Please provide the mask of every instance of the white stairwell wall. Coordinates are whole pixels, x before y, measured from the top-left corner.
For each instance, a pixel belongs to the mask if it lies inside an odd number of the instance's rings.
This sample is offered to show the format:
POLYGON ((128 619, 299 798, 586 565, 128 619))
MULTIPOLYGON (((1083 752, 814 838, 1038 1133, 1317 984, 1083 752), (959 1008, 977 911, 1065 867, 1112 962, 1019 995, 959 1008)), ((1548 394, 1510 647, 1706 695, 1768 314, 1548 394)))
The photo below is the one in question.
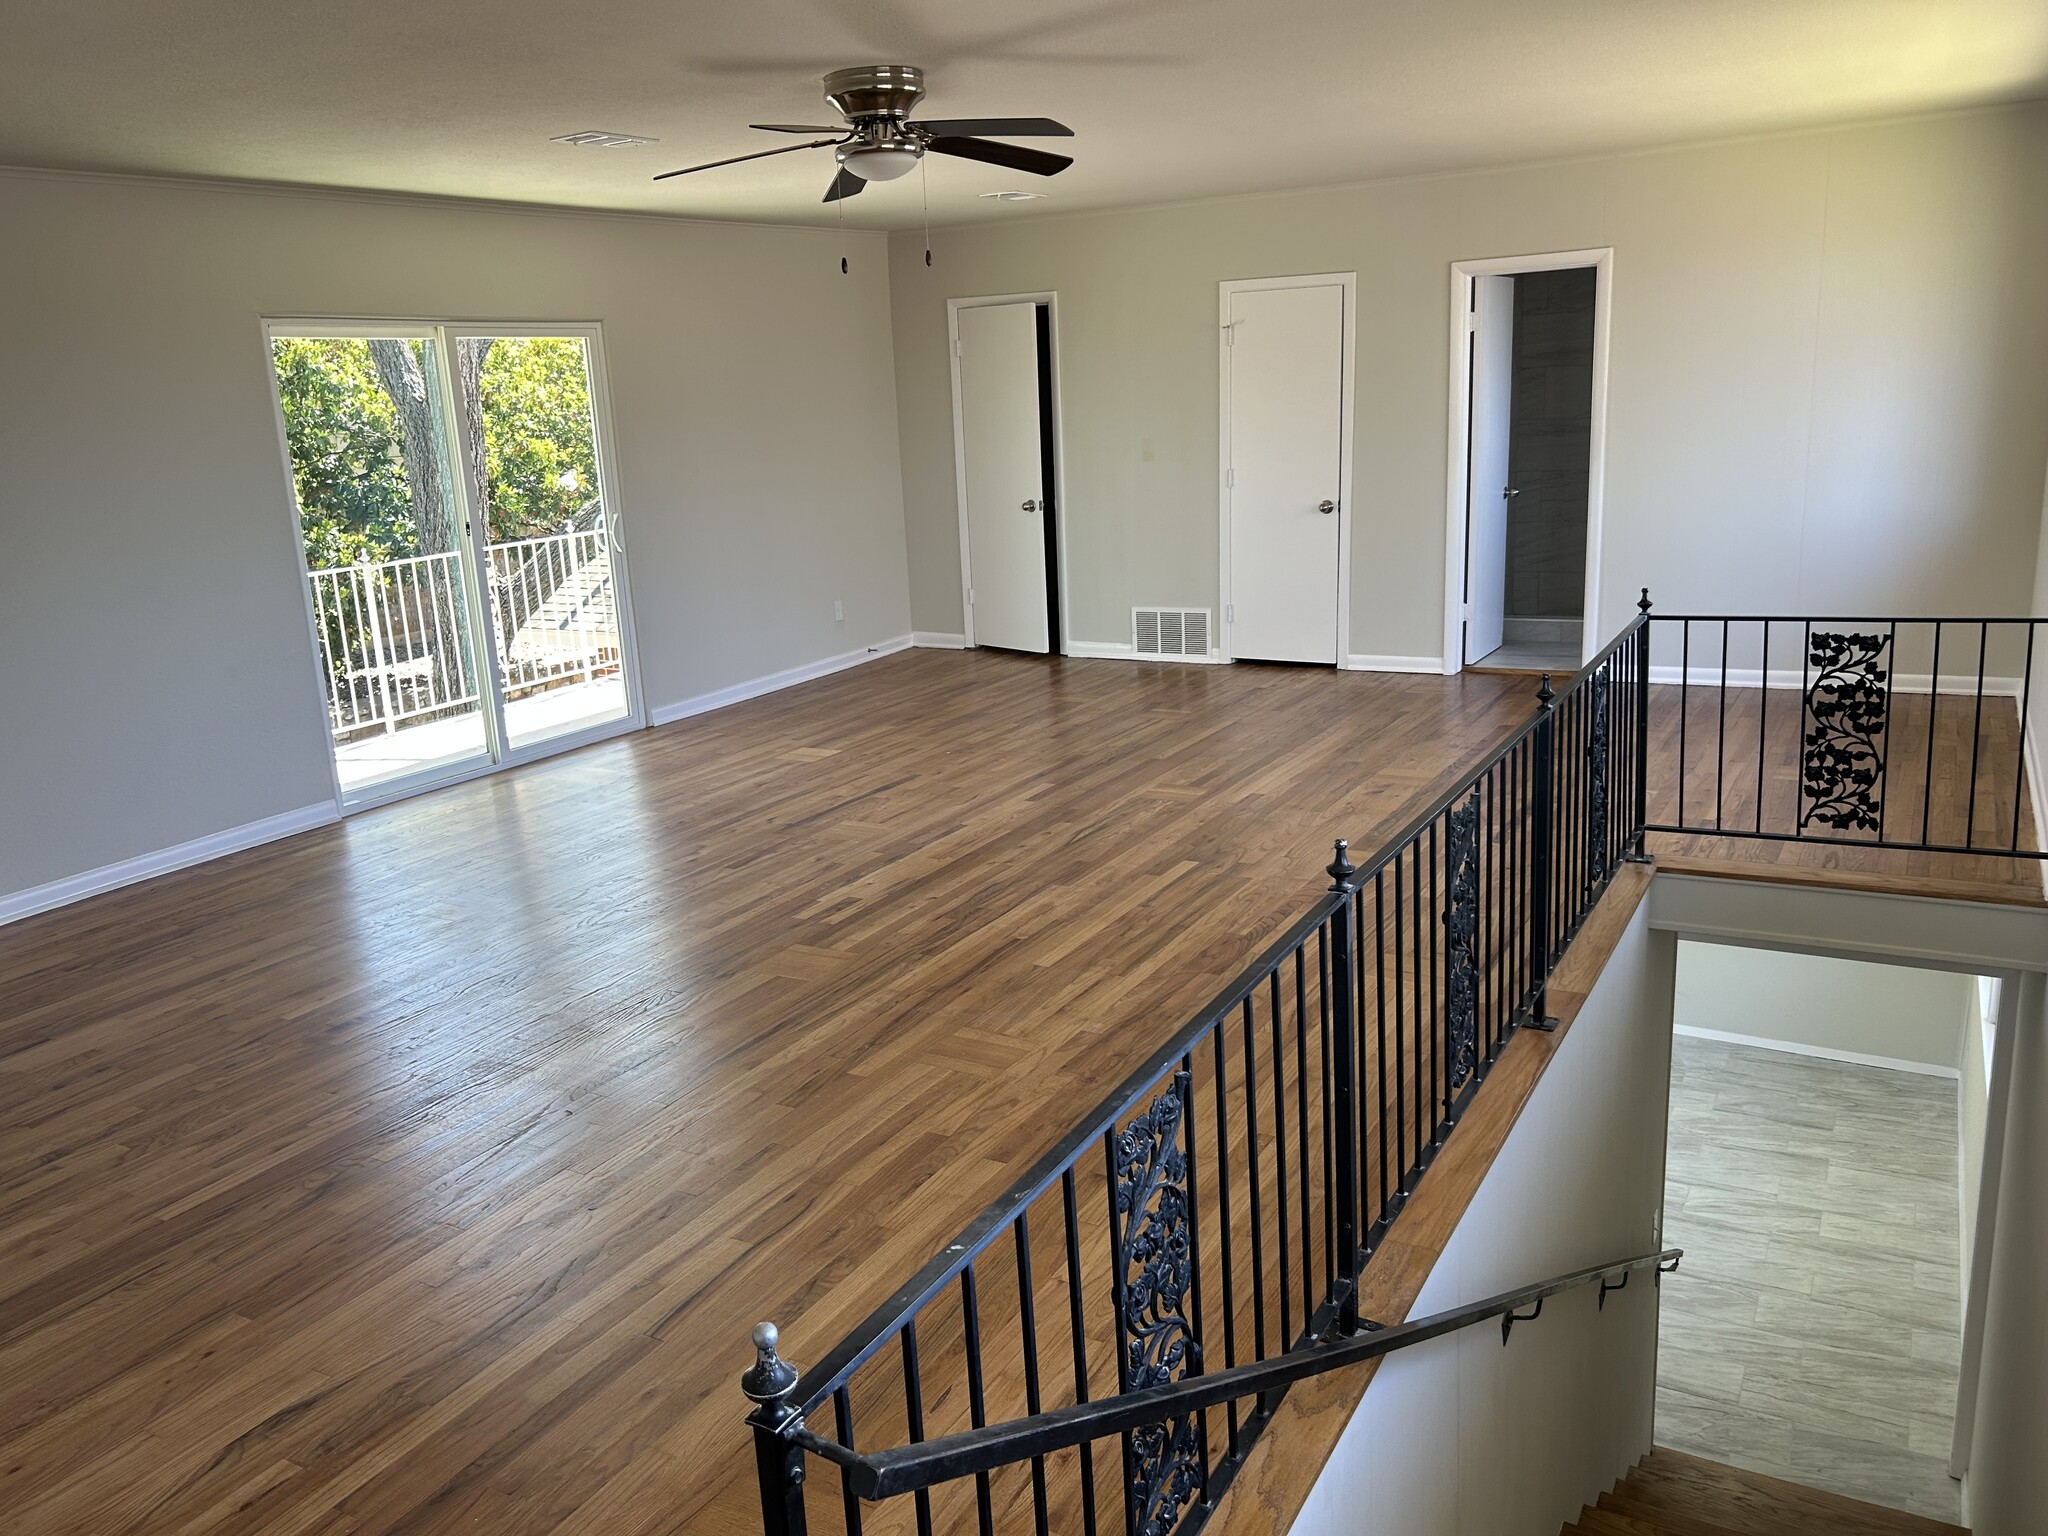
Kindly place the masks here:
MULTIPOLYGON (((1652 1444, 1658 1292, 1641 1272, 1600 1308, 1596 1286, 1547 1300, 1540 1319, 1516 1325, 1506 1346, 1491 1323, 1385 1359, 1294 1525, 1302 1533, 1398 1533, 1402 1536, 1551 1536, 1620 1477, 1652 1444)), ((1630 925, 1421 1292, 1412 1315, 1437 1312, 1567 1271, 1648 1251, 1656 1247, 1664 1171, 1675 939, 1647 928, 1647 902, 1630 925)))

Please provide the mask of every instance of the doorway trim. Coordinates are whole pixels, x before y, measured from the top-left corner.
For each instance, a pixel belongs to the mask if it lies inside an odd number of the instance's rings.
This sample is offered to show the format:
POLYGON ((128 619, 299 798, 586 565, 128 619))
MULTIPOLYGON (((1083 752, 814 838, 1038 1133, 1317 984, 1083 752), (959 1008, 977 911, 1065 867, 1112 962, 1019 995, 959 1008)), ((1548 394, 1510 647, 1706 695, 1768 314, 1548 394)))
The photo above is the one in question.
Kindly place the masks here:
POLYGON ((1071 655, 1073 626, 1068 583, 1067 462, 1064 444, 1058 301, 1056 291, 947 298, 947 328, 957 529, 960 553, 960 586, 964 647, 975 648, 974 608, 969 598, 972 583, 961 377, 961 352, 958 317, 962 309, 1025 303, 1042 304, 1047 307, 1054 467, 1055 578, 1059 611, 1054 617, 1060 645, 1048 654, 1071 655))
POLYGON ((1328 286, 1340 286, 1344 297, 1341 366, 1337 600, 1335 667, 1339 670, 1353 669, 1351 619, 1351 584, 1353 509, 1353 455, 1356 406, 1356 349, 1357 273, 1306 274, 1219 281, 1218 290, 1219 441, 1216 485, 1219 536, 1217 660, 1234 662, 1232 639, 1230 464, 1231 444, 1230 363, 1231 330, 1230 301, 1235 293, 1328 286))
MULTIPOLYGON (((425 329, 443 343, 458 331, 513 337, 577 336, 586 340, 592 404, 592 431, 599 474, 611 497, 605 513, 618 559, 613 563, 617 610, 628 710, 621 718, 516 748, 502 739, 495 709, 484 709, 488 755, 425 779, 401 779, 351 798, 344 792, 325 710, 316 708, 337 819, 544 759, 646 728, 648 723, 632 609, 626 517, 612 435, 611 400, 601 321, 498 321, 441 317, 364 317, 328 314, 272 314, 259 317, 258 325, 295 556, 294 569, 307 626, 310 701, 321 697, 318 624, 303 564, 304 524, 272 347, 276 338, 320 334, 328 326, 336 336, 413 338, 425 329)), ((466 433, 457 431, 449 446, 456 466, 454 496, 466 526, 475 529, 478 520, 470 498, 466 433)), ((451 424, 462 421, 449 369, 442 369, 440 406, 451 424)), ((498 678, 498 662, 493 649, 478 658, 482 675, 498 678)), ((481 609, 481 589, 471 595, 473 606, 481 609)), ((488 621, 482 621, 477 633, 488 634, 488 621)))
POLYGON ((1450 264, 1448 429, 1443 654, 1442 673, 1453 676, 1464 669, 1463 638, 1467 557, 1466 523, 1469 497, 1470 394, 1471 382, 1470 349, 1473 279, 1589 266, 1596 270, 1584 593, 1582 601, 1582 663, 1604 645, 1599 609, 1614 248, 1601 248, 1455 261, 1450 264))

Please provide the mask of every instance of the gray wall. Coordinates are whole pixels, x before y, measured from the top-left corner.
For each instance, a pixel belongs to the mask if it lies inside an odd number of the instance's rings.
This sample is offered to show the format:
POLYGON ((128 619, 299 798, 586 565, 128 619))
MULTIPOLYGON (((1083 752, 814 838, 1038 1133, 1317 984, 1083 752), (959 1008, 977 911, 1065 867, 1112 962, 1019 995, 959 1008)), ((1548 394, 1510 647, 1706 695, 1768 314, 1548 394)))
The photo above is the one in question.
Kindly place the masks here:
POLYGON ((331 799, 324 721, 259 316, 301 315, 603 321, 645 698, 651 709, 909 632, 884 253, 880 237, 148 184, 0 173, 0 466, 0 896, 331 799), (838 273, 841 244, 852 251, 853 276, 838 273))
MULTIPOLYGON (((1295 1530, 1345 1536, 1397 1531, 1404 1536, 1552 1536, 1652 1446, 1658 1289, 1639 1276, 1601 1307, 1592 1287, 1546 1301, 1540 1320, 1515 1328, 1505 1349, 1497 1326, 1483 1326, 1399 1353, 1384 1361, 1294 1524, 1295 1530)), ((1654 1250, 1662 1197, 1670 1059, 1671 935, 1650 932, 1646 904, 1620 941, 1411 1309, 1411 1317, 1442 1311, 1563 1272, 1654 1250)))
POLYGON ((1283 273, 1357 271, 1359 285, 1352 653, 1441 656, 1450 262, 1460 259, 1611 246, 1616 250, 1601 625, 1612 630, 1643 583, 1670 609, 2020 612, 2031 593, 2048 436, 2048 110, 2036 106, 1480 174, 1438 177, 938 232, 928 270, 919 234, 892 237, 890 253, 913 613, 919 630, 961 630, 944 299, 1050 289, 1059 294, 1073 634, 1084 641, 1125 641, 1132 602, 1217 603, 1217 281, 1283 273))
POLYGON ((1965 1022, 1973 1007, 1977 978, 1958 973, 1733 945, 1684 941, 1679 948, 1675 1025, 1799 1048, 1882 1058, 1957 1073, 1963 1058, 1965 1022))

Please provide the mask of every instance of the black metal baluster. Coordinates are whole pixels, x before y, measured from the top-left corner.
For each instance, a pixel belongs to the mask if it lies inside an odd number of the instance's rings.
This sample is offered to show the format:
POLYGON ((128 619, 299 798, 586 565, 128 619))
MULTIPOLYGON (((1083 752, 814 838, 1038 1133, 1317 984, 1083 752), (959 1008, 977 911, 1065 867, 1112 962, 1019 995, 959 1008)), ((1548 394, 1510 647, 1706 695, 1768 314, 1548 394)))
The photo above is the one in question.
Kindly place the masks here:
POLYGON ((1266 1359, 1266 1310, 1262 1189, 1259 1140, 1258 1097, 1255 1064, 1254 993, 1243 1001, 1241 1013, 1245 1073, 1244 1096, 1247 1131, 1247 1165, 1249 1177, 1249 1203, 1255 1360, 1266 1359))
MULTIPOLYGON (((1232 1204, 1228 1152, 1229 1140, 1225 1032, 1220 1019, 1210 1032, 1214 1048, 1214 1084, 1216 1111, 1219 1222, 1221 1230, 1220 1257, 1225 1364, 1226 1369, 1237 1364, 1236 1342, 1232 1204)), ((1227 1405, 1228 1431, 1228 1456, 1235 1457, 1239 1450, 1240 1423, 1235 1399, 1227 1405)))
MULTIPOLYGON (((960 1274, 963 1324, 971 1426, 978 1429, 986 1425, 986 1403, 979 1326, 978 1293, 974 1265, 971 1260, 960 1274)), ((993 1521, 990 1479, 987 1470, 975 1473, 977 1517, 980 1536, 993 1536, 993 1521)))
MULTIPOLYGON (((1349 982, 1325 993, 1332 1001, 1328 1019, 1333 1081, 1326 1084, 1326 1115, 1333 1127, 1335 1176, 1334 1198, 1334 1291, 1338 1300, 1337 1332, 1344 1336, 1356 1331, 1359 1316, 1356 1292, 1358 1245, 1357 1125, 1355 1095, 1355 1019, 1349 982)), ((1330 920, 1330 958, 1333 973, 1347 976, 1353 964, 1354 870, 1348 859, 1346 842, 1338 838, 1331 866, 1332 891, 1339 896, 1330 920)))
MULTIPOLYGON (((1061 1175, 1072 1347, 1076 1403, 1090 1401, 1077 1201, 1074 1170, 1070 1167, 1061 1175)), ((1078 1446, 1084 1536, 1098 1536, 1092 1443, 1084 1441, 1078 1446)), ((928 1536, 928 1504, 920 1526, 920 1536, 928 1536)))
POLYGON ((1653 624, 1651 599, 1645 586, 1638 604, 1641 621, 1637 642, 1636 723, 1635 847, 1638 855, 1643 855, 1646 847, 1649 733, 1649 714, 1653 624))
MULTIPOLYGON (((1203 1301, 1199 1206, 1198 1158, 1196 1148, 1193 1057, 1191 1049, 1182 1059, 1178 1090, 1181 1101, 1181 1117, 1186 1137, 1187 1220, 1189 1247, 1189 1288, 1192 1311, 1190 1324, 1193 1346, 1190 1352, 1187 1374, 1195 1377, 1204 1373, 1206 1333, 1203 1301)), ((1202 1409, 1194 1414, 1198 1454, 1202 1475, 1202 1503, 1207 1506, 1212 1468, 1207 1433, 1209 1409, 1202 1409)))
MULTIPOLYGON (((2022 804, 2026 794, 2026 733, 2030 707, 2031 679, 2036 638, 2034 622, 2028 621, 2022 625, 2025 653, 2021 694, 2018 705, 2013 817, 2010 847, 2014 852, 2019 849, 2022 804)), ((2041 808, 2035 807, 2037 818, 2041 813, 2041 808)), ((1896 651, 1894 647, 1894 665, 1896 665, 1896 651)))
POLYGON ((1969 791, 1967 799, 1966 826, 1962 847, 1974 847, 1974 813, 1977 796, 1977 787, 1983 708, 1989 625, 1988 621, 1980 621, 1978 626, 1980 633, 1970 769, 1969 791))
MULTIPOLYGON (((1020 1329, 1025 1377, 1026 1410, 1029 1416, 1039 1415, 1042 1405, 1039 1354, 1035 1318, 1035 1291, 1028 1228, 1028 1211, 1020 1211, 1013 1225, 1020 1304, 1020 1329)), ((1048 1514, 1044 1457, 1033 1456, 1031 1475, 1036 1536, 1048 1536, 1048 1514)))
MULTIPOLYGON (((837 1440, 850 1451, 856 1450, 849 1388, 842 1384, 833 1394, 837 1440)), ((848 1536, 861 1536, 862 1524, 860 1501, 853 1488, 851 1468, 841 1467, 841 1482, 843 1516, 848 1536)))
POLYGON ((1939 663, 1943 625, 1938 619, 1934 624, 1933 655, 1930 675, 1929 704, 1929 718, 1926 742, 1926 759, 1923 789, 1923 820, 1921 838, 1922 845, 1929 842, 1932 798, 1931 792, 1936 742, 1936 719, 1940 694, 1940 678, 1939 663))
POLYGON ((1387 1218, 1389 1203, 1387 1101, 1386 959, 1385 909, 1382 871, 1373 874, 1375 917, 1375 979, 1376 1050, 1374 1060, 1375 1096, 1377 1100, 1378 1199, 1371 1226, 1374 1230, 1387 1218))
POLYGON ((1675 825, 1681 829, 1687 826, 1685 815, 1685 796, 1688 765, 1687 738, 1689 719, 1689 684, 1690 678, 1689 655, 1691 618, 1681 619, 1681 691, 1679 703, 1677 785, 1677 814, 1675 825))
MULTIPOLYGON (((1335 1169, 1338 1138, 1336 1119, 1337 1100, 1333 1090, 1331 956, 1333 917, 1318 927, 1317 935, 1319 1041, 1322 1079, 1321 1115, 1323 1136, 1323 1199, 1328 1219, 1323 1225, 1325 1240, 1326 1295, 1336 1295, 1339 1275, 1338 1267, 1339 1195, 1335 1169)), ((1351 1102, 1347 1093, 1343 1103, 1351 1102)))
POLYGON ((804 1489, 804 1449, 783 1432, 799 1414, 793 1400, 800 1379, 798 1369, 778 1355, 779 1332, 773 1323, 764 1321, 753 1328, 751 1337, 756 1353, 755 1363, 739 1378, 742 1392, 755 1406, 747 1420, 753 1432, 757 1480, 762 1509, 764 1536, 805 1536, 807 1529, 804 1489))
POLYGON ((1483 785, 1479 785, 1473 848, 1477 912, 1474 943, 1478 966, 1474 981, 1475 1061, 1489 1064, 1499 1049, 1500 1038, 1497 1000, 1493 996, 1494 981, 1485 959, 1492 951, 1492 941, 1499 915, 1490 899, 1492 866, 1499 860, 1492 833, 1501 825, 1483 785))
POLYGON ((1407 1064, 1403 1023, 1406 1010, 1406 959, 1403 953, 1404 907, 1402 868, 1407 850, 1397 851, 1392 866, 1392 879, 1394 906, 1393 966, 1394 976, 1394 1061, 1392 1081, 1395 1119, 1396 1196, 1406 1197, 1410 1162, 1407 1143, 1406 1084, 1407 1064))
POLYGON ((1757 762, 1755 832, 1762 834, 1762 817, 1767 781, 1766 752, 1768 712, 1770 619, 1762 620, 1762 654, 1760 663, 1759 718, 1759 734, 1757 762))
MULTIPOLYGON (((901 1343, 908 1435, 910 1443, 920 1443, 925 1437, 924 1415, 915 1319, 906 1320, 899 1337, 901 1343)), ((933 1527, 929 1490, 919 1489, 914 1496, 917 1529, 920 1536, 932 1536, 933 1527)))
POLYGON ((1301 1243, 1302 1314, 1304 1333, 1311 1327, 1315 1313, 1311 1186, 1312 1179, 1309 1140, 1309 1065, 1307 1049, 1306 972, 1306 939, 1294 950, 1297 1091, 1298 1194, 1301 1243))
POLYGON ((1715 797, 1715 824, 1717 831, 1723 828, 1723 780, 1725 776, 1725 748, 1730 628, 1730 620, 1723 618, 1722 623, 1721 650, 1721 669, 1717 734, 1717 749, 1715 797))
POLYGON ((1426 910, 1435 920, 1428 922, 1430 998, 1429 1012, 1430 1068, 1428 1083, 1428 1102, 1431 1121, 1430 1140, 1434 1145, 1441 1130, 1441 1119, 1437 1112, 1439 1083, 1444 1079, 1443 1024, 1442 994, 1439 985, 1439 975, 1442 959, 1439 883, 1440 846, 1438 828, 1444 817, 1430 825, 1429 896, 1426 909, 1417 891, 1418 925, 1423 921, 1420 914, 1426 910))
POLYGON ((1529 937, 1531 967, 1533 979, 1531 1019, 1540 1024, 1547 1014, 1547 989, 1551 936, 1550 901, 1553 889, 1551 863, 1552 841, 1555 698, 1546 672, 1538 689, 1539 715, 1532 733, 1532 775, 1530 843, 1532 860, 1531 883, 1532 910, 1529 937))
MULTIPOLYGON (((1894 734, 1888 723, 1882 735, 1882 745, 1879 756, 1878 779, 1880 790, 1877 811, 1877 841, 1882 845, 1885 841, 1885 821, 1889 796, 1889 749, 1894 734)), ((1897 691, 1899 656, 1897 641, 1898 620, 1892 620, 1888 626, 1887 654, 1889 658, 1890 690, 1894 695, 1897 691)))
POLYGON ((1287 1134, 1285 1104, 1282 1006, 1279 964, 1269 974, 1269 990, 1276 1183, 1275 1194, 1279 1288, 1280 1347, 1283 1352, 1290 1348, 1295 1337, 1291 1324, 1292 1294, 1288 1189, 1287 1134))

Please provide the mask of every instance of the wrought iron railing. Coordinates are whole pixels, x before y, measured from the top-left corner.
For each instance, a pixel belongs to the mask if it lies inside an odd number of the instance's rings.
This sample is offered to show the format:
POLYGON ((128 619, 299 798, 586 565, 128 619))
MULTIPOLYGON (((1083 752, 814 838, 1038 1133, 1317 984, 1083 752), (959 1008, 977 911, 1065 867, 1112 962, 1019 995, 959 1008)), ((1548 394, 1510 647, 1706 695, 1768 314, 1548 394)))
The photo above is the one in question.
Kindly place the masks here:
POLYGON ((1648 733, 1658 764, 1646 817, 1651 831, 2027 858, 2045 857, 2029 787, 2028 723, 2048 653, 2048 620, 2016 618, 1791 618, 1772 616, 1659 616, 1652 621, 1648 733))
MULTIPOLYGON (((308 578, 331 730, 339 740, 398 728, 474 708, 480 696, 480 652, 472 631, 465 561, 456 551, 309 571, 308 578)), ((489 579, 485 586, 492 637, 508 701, 560 684, 590 681, 617 673, 621 661, 615 581, 607 532, 601 527, 487 545, 489 579)))
POLYGON ((1647 615, 1640 616, 1555 694, 1546 675, 1531 715, 1362 865, 1337 841, 1329 889, 1296 923, 872 1315, 799 1378, 767 1331, 747 1378, 766 1526, 776 1536, 838 1521, 851 1536, 879 1529, 1097 1532, 1108 1518, 1143 1536, 1192 1533, 1215 1507, 1291 1380, 1415 1339, 1358 1317, 1358 1276, 1388 1235, 1515 1031, 1555 1026, 1545 1008, 1547 981, 1623 858, 1640 855, 1647 781, 1647 615), (805 1465, 816 1458, 837 1466, 840 1497, 805 1507, 805 1465))

